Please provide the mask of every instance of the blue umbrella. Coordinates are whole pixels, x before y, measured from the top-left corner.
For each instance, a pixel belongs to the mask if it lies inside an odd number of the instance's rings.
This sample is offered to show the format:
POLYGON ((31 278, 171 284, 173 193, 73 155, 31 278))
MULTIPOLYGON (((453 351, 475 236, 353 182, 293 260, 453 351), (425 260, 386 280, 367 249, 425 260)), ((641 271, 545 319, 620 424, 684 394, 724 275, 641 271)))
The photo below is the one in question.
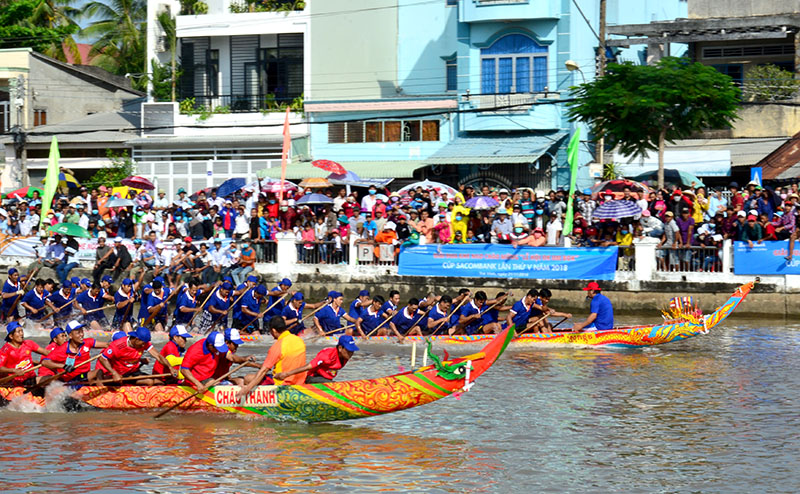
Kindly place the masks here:
POLYGON ((334 201, 330 198, 323 194, 313 193, 305 195, 298 200, 295 204, 302 205, 327 204, 333 204, 334 201))
POLYGON ((499 205, 498 201, 490 197, 486 196, 477 196, 470 199, 465 202, 465 206, 472 209, 481 210, 488 210, 495 209, 499 205))
POLYGON ((642 210, 634 201, 622 200, 612 200, 604 203, 595 209, 591 218, 600 220, 605 219, 619 219, 629 217, 633 217, 641 214, 642 210))
POLYGON ((227 180, 220 185, 217 190, 217 195, 220 197, 226 197, 233 194, 242 188, 247 184, 246 180, 243 178, 233 178, 227 180))

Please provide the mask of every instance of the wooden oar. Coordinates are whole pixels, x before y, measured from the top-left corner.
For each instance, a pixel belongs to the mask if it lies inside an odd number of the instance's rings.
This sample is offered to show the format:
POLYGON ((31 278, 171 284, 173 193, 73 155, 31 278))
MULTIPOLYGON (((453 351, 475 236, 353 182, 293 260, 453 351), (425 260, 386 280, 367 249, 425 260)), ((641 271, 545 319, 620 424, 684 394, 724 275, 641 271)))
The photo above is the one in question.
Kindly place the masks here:
POLYGON ((334 333, 348 329, 355 326, 355 325, 356 324, 353 323, 346 325, 324 333, 320 335, 318 335, 318 337, 322 337, 327 336, 334 333))
POLYGON ((450 313, 445 315, 445 317, 441 318, 439 322, 435 323, 437 324, 433 331, 430 335, 435 335, 441 327, 444 322, 449 321, 453 314, 461 308, 470 298, 465 296, 459 304, 453 309, 452 309, 450 313))
POLYGON ((67 306, 73 303, 75 299, 71 300, 59 307, 54 311, 49 313, 46 315, 42 317, 42 321, 56 314, 66 307, 67 306))
POLYGON ((567 317, 563 317, 561 320, 551 327, 551 331, 555 330, 555 328, 564 322, 569 318, 567 317))
MULTIPOLYGON (((293 322, 287 329, 291 329, 298 325, 302 324, 306 320, 311 317, 324 308, 327 304, 324 304, 319 307, 309 314, 308 314, 298 321, 293 322)), ((327 297, 322 301, 320 302, 324 302, 327 301, 327 297)))
MULTIPOLYGON (((159 305, 163 302, 166 308, 171 298, 181 290, 186 284, 184 283, 179 287, 171 292, 169 296, 162 302, 156 305, 159 305)), ((158 314, 162 310, 157 310, 151 313, 142 326, 147 327, 158 314)))
POLYGON ((400 309, 398 309, 393 315, 388 318, 387 318, 369 333, 367 334, 365 338, 369 338, 370 337, 375 333, 384 325, 390 321, 394 316, 398 314, 400 309))
POLYGON ((107 379, 95 382, 86 381, 70 383, 68 384, 72 386, 83 385, 90 385, 103 384, 124 381, 133 381, 154 378, 158 378, 172 376, 172 373, 163 373, 161 374, 144 375, 134 376, 123 376, 120 380, 116 381, 113 379, 107 379))
MULTIPOLYGON (((0 379, 0 385, 4 384, 19 376, 14 375, 10 375, 0 379)), ((91 358, 86 361, 79 364, 78 367, 82 366, 95 360, 100 357, 102 353, 96 356, 91 358)), ((31 368, 26 370, 26 373, 37 370, 44 365, 41 363, 31 368)), ((57 372, 55 376, 48 376, 48 378, 53 377, 58 377, 61 375, 57 372)), ((39 383, 35 387, 40 387, 45 384, 39 383)), ((52 382, 52 378, 51 381, 47 381, 47 383, 52 382)))
POLYGON ((226 379, 234 373, 249 364, 250 362, 248 361, 236 367, 224 375, 214 380, 207 385, 200 389, 199 389, 193 394, 165 410, 160 412, 153 417, 155 418, 159 418, 165 415, 182 404, 203 393, 210 388, 216 385, 220 382, 226 379))
POLYGON ((518 333, 517 332, 517 337, 522 335, 527 332, 535 326, 535 325, 544 320, 549 316, 549 313, 543 315, 532 323, 528 323, 526 327, 522 332, 518 333))
POLYGON ((192 317, 187 325, 187 327, 191 327, 191 326, 197 315, 203 312, 203 308, 205 305, 210 299, 212 295, 216 292, 219 287, 219 285, 212 290, 211 291, 206 299, 202 302, 200 306, 201 310, 195 312, 195 313, 192 317))
MULTIPOLYGON (((61 369, 53 375, 47 377, 40 382, 30 388, 23 393, 24 394, 32 392, 37 389, 45 387, 66 373, 61 369)), ((101 353, 85 361, 80 363, 77 367, 81 367, 92 362, 102 356, 102 351, 101 353)))
POLYGON ((21 300, 25 293, 24 293, 27 287, 32 280, 36 275, 41 268, 37 268, 28 278, 22 288, 23 294, 18 295, 16 299, 8 312, 9 315, 15 312, 16 308, 18 304, 21 300))

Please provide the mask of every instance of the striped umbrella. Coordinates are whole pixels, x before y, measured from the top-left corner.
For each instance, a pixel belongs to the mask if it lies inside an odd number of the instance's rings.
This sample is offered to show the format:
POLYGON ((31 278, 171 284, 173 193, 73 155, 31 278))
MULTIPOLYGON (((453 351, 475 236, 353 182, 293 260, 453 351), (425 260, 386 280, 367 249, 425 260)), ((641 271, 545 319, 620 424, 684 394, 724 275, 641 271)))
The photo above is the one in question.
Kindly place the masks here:
POLYGON ((477 196, 470 199, 465 202, 465 207, 477 210, 488 210, 495 209, 499 204, 499 202, 493 198, 488 196, 477 196))
MULTIPOLYGON (((58 186, 61 187, 74 188, 78 188, 82 185, 78 182, 73 175, 67 173, 61 172, 58 176, 59 182, 58 186)), ((46 178, 41 180, 45 184, 46 178)))
POLYGON ((593 219, 601 220, 606 219, 619 219, 629 217, 633 217, 641 214, 642 210, 635 202, 624 200, 612 200, 604 203, 595 209, 592 215, 593 219))

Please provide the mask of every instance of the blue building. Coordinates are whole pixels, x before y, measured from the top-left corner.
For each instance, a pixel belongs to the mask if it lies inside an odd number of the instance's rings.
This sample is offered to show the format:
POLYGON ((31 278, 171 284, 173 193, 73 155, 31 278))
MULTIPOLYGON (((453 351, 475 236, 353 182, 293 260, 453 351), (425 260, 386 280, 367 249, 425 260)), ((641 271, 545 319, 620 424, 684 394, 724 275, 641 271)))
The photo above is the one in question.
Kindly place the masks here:
MULTIPOLYGON (((445 0, 430 2, 415 0, 374 0, 370 1, 312 0, 310 4, 310 89, 305 95, 305 109, 310 127, 307 159, 333 159, 363 177, 407 179, 427 178, 479 185, 548 189, 567 186, 569 179, 565 148, 575 125, 567 120, 564 100, 570 97, 570 87, 594 77, 600 0, 445 0), (578 66, 580 71, 567 69, 566 61, 578 66)), ((608 23, 649 22, 654 19, 672 19, 685 14, 687 4, 679 0, 608 0, 608 23)), ((314 175, 315 170, 308 165, 292 164, 289 179, 314 175)), ((582 166, 593 161, 593 144, 584 141, 580 157, 582 166)), ((592 183, 588 166, 580 167, 579 185, 592 183)), ((640 54, 627 52, 626 59, 637 59, 640 54)), ((582 140, 589 140, 586 128, 582 140)))

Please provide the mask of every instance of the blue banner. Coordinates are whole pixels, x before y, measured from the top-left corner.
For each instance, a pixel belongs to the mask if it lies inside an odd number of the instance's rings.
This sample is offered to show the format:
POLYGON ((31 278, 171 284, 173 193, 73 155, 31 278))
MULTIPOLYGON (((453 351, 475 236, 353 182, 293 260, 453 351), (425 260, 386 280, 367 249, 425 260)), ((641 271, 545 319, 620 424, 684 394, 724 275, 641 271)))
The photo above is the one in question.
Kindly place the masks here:
POLYGON ((617 263, 618 247, 596 248, 519 247, 494 244, 442 245, 433 244, 408 247, 402 250, 399 257, 399 275, 422 276, 471 277, 547 279, 614 280, 617 263))
POLYGON ((800 275, 800 243, 795 245, 792 262, 785 259, 788 254, 788 240, 784 241, 766 241, 762 243, 753 243, 752 249, 747 242, 738 241, 734 242, 734 273, 738 275, 800 275))

